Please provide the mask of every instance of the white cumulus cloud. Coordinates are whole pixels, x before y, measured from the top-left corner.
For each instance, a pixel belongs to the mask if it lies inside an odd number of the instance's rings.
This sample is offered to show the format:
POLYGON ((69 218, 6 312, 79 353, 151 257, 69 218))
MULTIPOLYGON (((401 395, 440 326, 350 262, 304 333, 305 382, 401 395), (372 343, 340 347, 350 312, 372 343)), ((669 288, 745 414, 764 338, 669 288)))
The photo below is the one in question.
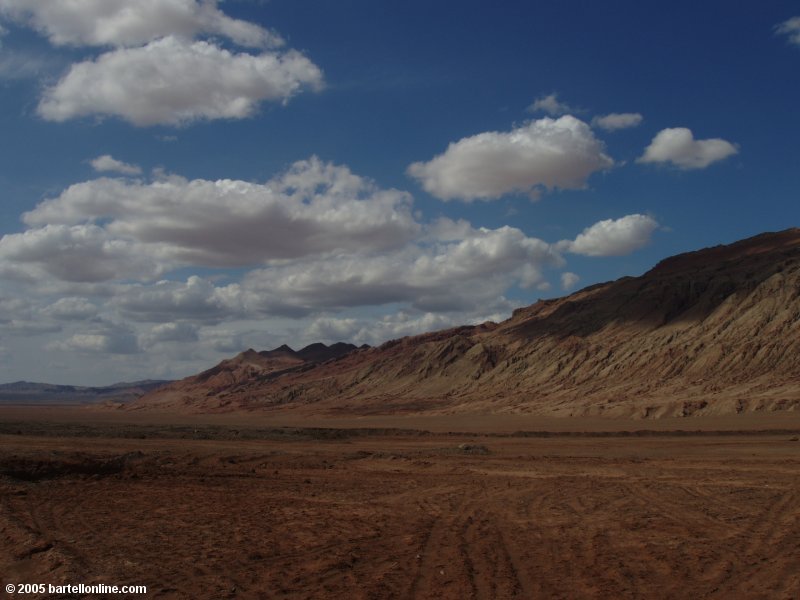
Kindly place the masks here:
POLYGON ((642 163, 670 163, 683 170, 701 169, 737 153, 739 149, 733 144, 723 139, 717 138, 701 140, 695 139, 691 130, 687 128, 668 128, 659 132, 654 138, 641 157, 636 161, 642 163))
POLYGON ((652 234, 658 227, 657 221, 651 217, 639 214, 633 214, 615 220, 609 219, 600 221, 587 228, 573 240, 564 240, 556 244, 557 249, 577 254, 592 256, 615 256, 626 255, 648 244, 652 234))
POLYGON ((113 158, 111 155, 106 154, 97 157, 89 162, 94 170, 100 172, 115 172, 128 175, 136 175, 141 174, 142 170, 138 165, 123 162, 113 158))
POLYGON ((297 162, 289 170, 262 184, 235 180, 190 180, 177 176, 162 176, 150 182, 120 178, 100 178, 70 186, 57 197, 44 201, 22 218, 30 228, 20 233, 5 234, 0 240, 0 274, 8 279, 32 283, 38 280, 85 283, 134 280, 151 281, 179 267, 249 267, 332 255, 371 255, 402 249, 421 237, 425 231, 412 212, 412 197, 405 192, 381 188, 345 168, 313 159, 297 162))
POLYGON ((140 277, 156 276, 177 265, 196 265, 220 267, 244 266, 339 251, 378 251, 402 246, 418 235, 420 228, 412 213, 412 199, 406 192, 380 189, 373 183, 352 173, 349 169, 312 159, 295 163, 288 171, 263 184, 234 180, 189 180, 174 175, 151 182, 116 178, 102 178, 72 185, 58 197, 43 202, 22 217, 31 228, 25 233, 6 236, 0 243, 0 256, 13 260, 38 261, 54 275, 74 277, 96 266, 94 280, 101 280, 103 273, 115 279, 114 269, 100 269, 104 259, 126 260, 128 266, 120 272, 135 272, 134 265, 142 266, 140 277), (56 267, 83 246, 88 261, 84 266, 56 267), (57 240, 80 235, 85 239, 69 247, 67 254, 55 255, 68 245, 57 240))
POLYGON ((612 113, 602 116, 594 117, 591 122, 593 126, 609 131, 613 131, 623 129, 637 127, 643 120, 643 116, 638 113, 612 113))
POLYGON ((413 163, 408 169, 408 174, 420 181, 426 191, 443 200, 461 199, 466 201, 495 199, 509 193, 527 193, 535 196, 543 189, 580 189, 585 187, 587 178, 593 173, 613 166, 613 160, 606 155, 603 143, 596 138, 587 124, 573 116, 564 116, 557 119, 543 118, 506 132, 485 132, 451 143, 445 152, 429 161, 413 163))
POLYGON ((283 42, 278 35, 256 24, 229 17, 217 8, 217 0, 0 0, 0 15, 37 30, 44 35, 55 45, 90 46, 132 46, 146 43, 168 35, 177 35, 191 39, 200 34, 222 35, 243 46, 258 47, 279 45, 283 42))
POLYGON ((517 228, 503 227, 498 229, 475 229, 464 239, 446 243, 410 245, 398 251, 379 255, 357 254, 254 270, 245 277, 241 284, 245 306, 268 313, 298 316, 324 310, 341 310, 349 307, 406 303, 421 311, 432 312, 474 310, 478 307, 490 306, 500 301, 503 293, 513 282, 528 288, 542 281, 541 269, 550 266, 560 266, 564 260, 546 242, 527 236, 517 228))
POLYGON ((178 125, 205 119, 239 119, 251 116, 263 101, 286 102, 303 88, 320 89, 323 79, 321 70, 306 57, 294 50, 281 53, 267 52, 257 55, 231 52, 207 41, 192 42, 172 35, 140 47, 115 49, 93 59, 74 64, 63 78, 45 91, 37 109, 40 116, 47 120, 59 121, 91 115, 119 117, 137 126, 178 125))

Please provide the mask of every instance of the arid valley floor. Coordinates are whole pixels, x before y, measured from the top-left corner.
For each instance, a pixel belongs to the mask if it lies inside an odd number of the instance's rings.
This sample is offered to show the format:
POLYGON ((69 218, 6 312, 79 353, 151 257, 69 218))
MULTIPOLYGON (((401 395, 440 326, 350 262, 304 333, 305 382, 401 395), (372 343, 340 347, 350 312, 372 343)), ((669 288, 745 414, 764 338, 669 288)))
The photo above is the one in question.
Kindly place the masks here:
POLYGON ((167 418, 97 415, 85 410, 4 408, 0 420, 0 572, 4 583, 94 583, 147 585, 149 598, 796 598, 800 593, 800 422, 795 412, 724 420, 599 421, 555 420, 551 423, 463 417, 456 420, 355 420, 322 429, 281 427, 254 419, 242 424, 200 416, 177 423, 167 418))

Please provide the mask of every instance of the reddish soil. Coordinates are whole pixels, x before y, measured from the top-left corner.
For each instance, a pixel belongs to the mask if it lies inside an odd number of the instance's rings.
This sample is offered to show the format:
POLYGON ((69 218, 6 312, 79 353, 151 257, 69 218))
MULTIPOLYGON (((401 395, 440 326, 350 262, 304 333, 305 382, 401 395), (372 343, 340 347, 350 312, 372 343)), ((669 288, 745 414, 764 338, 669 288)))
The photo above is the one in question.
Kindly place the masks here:
POLYGON ((215 425, 131 424, 123 428, 99 421, 86 427, 0 420, 6 433, 0 434, 0 571, 3 583, 97 583, 147 585, 150 598, 800 598, 800 442, 793 433, 526 437, 333 429, 249 430, 215 425))

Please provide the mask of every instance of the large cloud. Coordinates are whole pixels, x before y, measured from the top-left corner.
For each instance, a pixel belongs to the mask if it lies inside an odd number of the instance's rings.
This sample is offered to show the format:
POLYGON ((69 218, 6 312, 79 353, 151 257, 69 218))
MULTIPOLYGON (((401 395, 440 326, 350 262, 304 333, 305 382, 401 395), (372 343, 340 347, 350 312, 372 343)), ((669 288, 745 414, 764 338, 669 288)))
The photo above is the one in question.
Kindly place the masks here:
POLYGON ((175 176, 148 183, 136 180, 100 178, 71 186, 56 198, 46 201, 22 217, 32 229, 23 234, 7 235, 0 243, 0 257, 13 261, 38 262, 51 274, 64 279, 99 280, 124 276, 146 279, 181 264, 220 267, 248 266, 278 259, 288 259, 339 251, 379 251, 402 246, 419 234, 420 227, 412 214, 412 199, 406 192, 378 189, 373 183, 351 173, 346 167, 330 165, 314 158, 296 163, 287 172, 263 184, 234 180, 189 180, 175 176), (125 262, 115 272, 111 259, 125 262))
MULTIPOLYGON (((198 324, 273 316, 298 317, 357 307, 399 304, 430 313, 476 311, 503 304, 506 291, 515 284, 526 289, 544 284, 543 269, 563 266, 562 251, 598 256, 626 254, 646 244, 657 224, 652 218, 638 214, 594 224, 575 239, 553 245, 508 226, 496 229, 474 228, 467 222, 440 219, 424 226, 412 212, 411 199, 405 192, 381 189, 344 168, 312 159, 296 163, 290 170, 264 184, 225 180, 188 180, 173 175, 149 183, 138 180, 102 178, 74 185, 23 216, 30 230, 0 239, 0 260, 4 265, 25 270, 32 279, 49 276, 65 282, 108 282, 106 308, 125 320, 165 323, 185 319, 198 324), (182 281, 147 282, 181 267, 256 267, 221 285, 212 278, 193 275, 182 281)), ((82 293, 74 287, 59 292, 63 297, 82 293)))
POLYGON ((483 229, 474 230, 465 238, 454 242, 411 245, 399 251, 378 256, 359 254, 256 270, 248 274, 242 282, 244 304, 252 310, 297 316, 323 310, 340 310, 348 307, 406 303, 419 310, 434 312, 471 310, 496 303, 506 289, 514 283, 528 288, 542 281, 541 270, 547 266, 560 266, 563 260, 545 241, 528 237, 517 228, 503 227, 495 230, 483 229))
POLYGON ((525 236, 519 229, 506 227, 494 230, 471 230, 463 240, 443 242, 417 242, 400 249, 380 254, 358 252, 315 259, 294 261, 248 272, 239 283, 219 285, 208 279, 192 276, 185 281, 160 281, 154 284, 127 284, 119 287, 107 306, 122 318, 133 321, 167 323, 177 319, 209 324, 238 319, 257 319, 269 316, 300 318, 312 314, 333 312, 355 307, 402 304, 427 312, 462 311, 502 312, 510 307, 503 294, 513 283, 527 288, 541 282, 543 268, 563 265, 563 261, 547 242, 525 236))
POLYGON ((587 228, 572 241, 564 240, 555 245, 557 249, 573 253, 591 256, 613 256, 626 255, 648 244, 652 234, 658 227, 657 221, 651 217, 639 214, 633 214, 615 220, 611 219, 600 221, 587 228))
POLYGON ((717 138, 701 140, 695 140, 692 131, 687 128, 669 128, 661 131, 654 137, 651 143, 645 150, 644 154, 636 161, 642 163, 671 163, 681 169, 687 170, 694 169, 701 169, 737 153, 737 146, 723 139, 717 138))
POLYGON ((205 41, 191 42, 171 35, 142 47, 117 49, 103 54, 96 59, 74 64, 59 82, 46 90, 38 106, 38 114, 47 120, 60 121, 90 115, 113 116, 122 118, 140 127, 159 124, 178 125, 201 119, 237 119, 252 116, 262 101, 285 102, 303 88, 320 89, 323 80, 321 70, 301 53, 291 50, 285 53, 267 52, 257 55, 232 52, 205 41))
POLYGON ((461 199, 466 201, 495 199, 505 194, 519 192, 535 195, 542 189, 580 189, 585 187, 587 178, 593 173, 613 166, 613 160, 604 153, 604 146, 594 135, 587 124, 573 116, 564 116, 558 119, 544 118, 506 132, 486 132, 451 143, 445 152, 428 162, 417 162, 408 167, 408 173, 420 181, 426 191, 443 200, 461 199))
MULTIPOLYGON (((282 261, 268 268, 247 272, 238 283, 220 284, 213 279, 193 275, 184 281, 161 280, 155 283, 112 283, 102 308, 116 319, 133 323, 164 323, 183 322, 206 326, 227 322, 279 317, 300 318, 315 314, 325 314, 355 307, 401 304, 418 311, 503 314, 514 308, 503 295, 512 284, 528 287, 541 284, 543 268, 563 265, 560 255, 546 242, 526 236, 517 229, 506 227, 495 230, 470 229, 462 239, 442 241, 434 234, 427 233, 405 247, 378 254, 358 251, 319 258, 282 261)), ((93 305, 84 299, 72 298, 56 302, 43 311, 49 316, 64 320, 92 317, 93 305)), ((148 342, 165 341, 166 329, 157 336, 152 332, 146 337, 148 342)))
POLYGON ((228 17, 218 9, 216 0, 76 0, 0 0, 0 15, 29 26, 44 34, 54 45, 129 46, 143 44, 171 34, 191 38, 199 34, 222 35, 241 45, 255 47, 282 44, 280 37, 255 24, 228 17))

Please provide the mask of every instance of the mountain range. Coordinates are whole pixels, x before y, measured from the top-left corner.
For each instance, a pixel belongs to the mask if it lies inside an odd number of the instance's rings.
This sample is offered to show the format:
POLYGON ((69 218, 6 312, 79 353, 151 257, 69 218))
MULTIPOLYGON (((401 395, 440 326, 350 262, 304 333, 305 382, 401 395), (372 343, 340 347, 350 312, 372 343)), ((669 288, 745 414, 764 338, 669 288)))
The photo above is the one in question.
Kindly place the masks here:
POLYGON ((328 347, 318 343, 296 352, 285 346, 268 352, 247 351, 207 371, 153 391, 127 406, 132 409, 157 408, 198 412, 292 410, 298 414, 337 415, 491 413, 521 413, 554 416, 613 416, 642 418, 739 413, 751 411, 800 410, 800 229, 795 228, 667 258, 642 275, 594 285, 562 298, 543 300, 515 311, 507 321, 460 327, 390 341, 374 348, 338 344, 328 347))

